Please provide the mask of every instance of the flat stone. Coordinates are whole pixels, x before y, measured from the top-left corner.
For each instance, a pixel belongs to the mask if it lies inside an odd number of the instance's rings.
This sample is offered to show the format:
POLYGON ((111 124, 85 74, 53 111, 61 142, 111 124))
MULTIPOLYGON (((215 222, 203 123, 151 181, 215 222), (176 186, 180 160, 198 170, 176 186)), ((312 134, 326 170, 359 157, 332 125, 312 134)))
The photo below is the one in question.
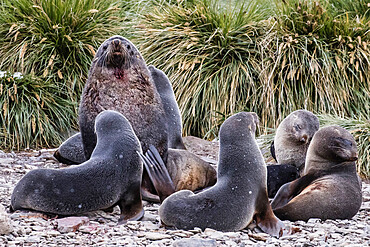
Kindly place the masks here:
POLYGON ((206 228, 204 231, 204 234, 209 237, 215 239, 219 239, 223 238, 223 233, 210 228, 206 228))
POLYGON ((143 234, 146 239, 153 240, 158 240, 171 238, 173 237, 167 234, 165 234, 154 232, 147 232, 143 234))
POLYGON ((267 239, 271 236, 265 233, 255 233, 257 234, 252 233, 247 235, 249 236, 249 237, 254 239, 258 241, 267 241, 267 239))
POLYGON ((60 232, 55 230, 50 230, 52 231, 48 231, 47 234, 47 235, 55 237, 56 236, 60 235, 61 233, 60 232))
POLYGON ((36 235, 34 236, 29 236, 26 240, 25 238, 25 242, 30 243, 39 243, 41 239, 41 237, 36 235))
POLYGON ((7 214, 5 209, 3 205, 1 203, 0 205, 0 235, 8 235, 12 230, 12 228, 8 214, 7 214))
POLYGON ((0 158, 0 163, 3 167, 3 165, 7 165, 13 163, 15 160, 12 158, 0 158))
POLYGON ((175 247, 212 247, 217 246, 217 244, 216 240, 212 239, 191 238, 190 238, 189 238, 182 239, 174 241, 172 246, 175 247))
POLYGON ((64 218, 55 220, 57 221, 57 229, 58 231, 63 233, 70 232, 75 232, 80 226, 85 224, 89 222, 89 218, 87 217, 68 217, 64 218))

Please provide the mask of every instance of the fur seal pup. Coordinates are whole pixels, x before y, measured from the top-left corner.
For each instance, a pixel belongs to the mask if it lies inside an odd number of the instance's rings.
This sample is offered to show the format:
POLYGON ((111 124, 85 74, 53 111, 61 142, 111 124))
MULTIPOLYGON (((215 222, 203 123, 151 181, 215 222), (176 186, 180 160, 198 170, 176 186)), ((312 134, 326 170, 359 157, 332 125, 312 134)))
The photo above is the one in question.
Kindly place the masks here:
POLYGON ((273 144, 276 158, 278 164, 288 164, 296 166, 299 169, 300 173, 303 171, 306 155, 307 150, 311 140, 316 131, 319 129, 319 121, 317 117, 312 113, 306 110, 297 110, 288 115, 280 124, 277 129, 273 144))
POLYGON ((144 213, 140 192, 140 188, 143 165, 137 152, 141 152, 140 143, 127 119, 120 113, 113 111, 104 111, 97 116, 95 127, 97 138, 97 144, 89 160, 80 165, 62 169, 38 169, 32 170, 23 177, 15 187, 11 199, 11 206, 13 210, 24 209, 30 209, 60 215, 72 215, 102 209, 107 209, 118 205, 122 213, 118 223, 123 223, 128 220, 136 220, 141 218, 144 213))
POLYGON ((330 219, 350 219, 357 213, 360 208, 362 200, 361 188, 356 170, 355 160, 357 160, 357 145, 352 135, 346 130, 338 126, 330 126, 321 129, 315 134, 308 149, 307 154, 304 176, 282 186, 275 197, 271 205, 276 216, 283 220, 292 220, 290 221, 302 220, 306 221, 310 218, 319 218, 323 220, 330 219))
POLYGON ((270 198, 274 198, 274 197, 281 186, 298 178, 299 178, 299 173, 296 167, 292 165, 287 164, 283 164, 281 165, 268 165, 267 168, 267 183, 268 197, 270 198))
MULTIPOLYGON (((171 195, 165 199, 159 209, 159 214, 162 222, 166 225, 182 229, 191 229, 198 227, 204 230, 206 227, 224 231, 237 231, 246 227, 255 219, 258 226, 264 231, 275 236, 280 236, 284 226, 282 222, 274 216, 268 200, 266 186, 266 167, 261 153, 255 140, 255 132, 258 121, 257 115, 254 113, 241 112, 230 117, 222 124, 219 135, 220 139, 220 146, 218 170, 218 178, 216 184, 212 187, 196 194, 188 190, 182 190, 171 195)), ((154 183, 157 190, 161 191, 160 183, 154 183)), ((149 174, 155 177, 159 174, 155 172, 149 174)), ((149 166, 151 165, 156 166, 156 164, 149 162, 149 166)), ((162 199, 169 195, 162 194, 162 199)))
POLYGON ((181 115, 175 96, 171 83, 166 75, 163 71, 156 68, 151 64, 148 68, 150 72, 157 90, 161 98, 164 108, 167 119, 168 131, 167 130, 168 136, 168 147, 175 149, 186 149, 182 139, 182 120, 181 115))
POLYGON ((60 145, 53 155, 60 162, 68 165, 79 164, 80 164, 86 161, 86 159, 84 153, 82 142, 82 138, 80 133, 76 133, 70 137, 60 145))
POLYGON ((79 109, 79 122, 85 156, 88 161, 96 143, 96 137, 93 127, 95 117, 103 110, 115 110, 123 114, 131 124, 135 133, 140 140, 143 152, 147 151, 149 145, 154 145, 159 151, 165 162, 167 158, 167 121, 162 102, 145 62, 137 48, 128 40, 120 36, 114 36, 104 41, 98 50, 93 60, 89 73, 87 81, 82 94, 79 109))

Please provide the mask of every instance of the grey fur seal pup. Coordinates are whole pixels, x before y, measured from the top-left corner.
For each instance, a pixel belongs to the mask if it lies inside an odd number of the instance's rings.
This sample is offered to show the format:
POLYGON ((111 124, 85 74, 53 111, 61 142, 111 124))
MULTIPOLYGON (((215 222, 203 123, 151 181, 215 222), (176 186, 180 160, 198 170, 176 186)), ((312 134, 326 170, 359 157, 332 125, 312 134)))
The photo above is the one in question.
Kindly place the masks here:
POLYGON ((120 113, 113 111, 104 111, 97 116, 95 127, 97 138, 97 144, 90 159, 80 165, 62 169, 38 169, 32 170, 23 177, 15 187, 11 199, 11 206, 12 210, 29 209, 60 215, 72 215, 102 209, 108 209, 118 205, 121 211, 120 223, 124 223, 128 220, 138 220, 144 215, 140 191, 141 178, 143 169, 142 163, 137 152, 142 152, 139 141, 127 119, 120 113))
POLYGON ((70 137, 60 145, 53 155, 60 162, 69 165, 80 164, 86 161, 83 148, 82 141, 81 133, 76 133, 70 137))
POLYGON ((113 36, 102 43, 94 57, 87 81, 82 94, 79 110, 79 122, 83 145, 86 159, 89 159, 92 152, 96 144, 96 136, 93 129, 94 119, 102 110, 115 110, 121 113, 128 119, 141 143, 142 148, 145 153, 150 145, 154 145, 159 151, 163 159, 166 161, 168 145, 167 142, 167 122, 166 117, 161 99, 144 60, 135 46, 128 40, 120 36, 113 36))
POLYGON ((166 114, 168 131, 167 130, 168 136, 168 147, 175 149, 186 149, 182 139, 182 122, 181 115, 175 96, 171 83, 166 75, 163 71, 156 68, 151 64, 148 68, 150 72, 157 90, 161 98, 164 108, 166 114))
POLYGON ((274 212, 280 219, 293 221, 300 220, 306 221, 310 218, 319 218, 323 220, 330 219, 350 219, 357 213, 360 208, 362 200, 361 188, 356 170, 357 150, 357 145, 352 135, 346 130, 338 126, 330 126, 321 129, 315 134, 309 147, 307 153, 306 164, 304 172, 304 176, 282 186, 273 200, 272 205, 274 212))
POLYGON ((317 117, 312 113, 306 110, 297 110, 288 115, 280 124, 277 129, 272 148, 275 150, 271 153, 275 153, 276 159, 278 164, 285 164, 294 165, 302 174, 304 167, 307 149, 314 134, 319 128, 319 121, 317 117))
POLYGON ((169 176, 161 172, 163 165, 157 164, 146 157, 142 157, 146 166, 152 167, 149 173, 158 192, 163 202, 159 209, 159 214, 162 222, 166 225, 182 229, 192 229, 197 226, 202 229, 209 228, 224 231, 237 231, 246 227, 255 219, 258 226, 264 231, 278 237, 282 232, 284 225, 273 213, 267 197, 266 182, 266 167, 261 153, 255 140, 256 125, 258 121, 257 114, 242 112, 229 117, 222 125, 219 132, 220 141, 220 147, 217 183, 212 187, 196 194, 188 190, 183 190, 170 195, 173 191, 169 190, 167 186, 161 188, 163 184, 168 185, 169 176))

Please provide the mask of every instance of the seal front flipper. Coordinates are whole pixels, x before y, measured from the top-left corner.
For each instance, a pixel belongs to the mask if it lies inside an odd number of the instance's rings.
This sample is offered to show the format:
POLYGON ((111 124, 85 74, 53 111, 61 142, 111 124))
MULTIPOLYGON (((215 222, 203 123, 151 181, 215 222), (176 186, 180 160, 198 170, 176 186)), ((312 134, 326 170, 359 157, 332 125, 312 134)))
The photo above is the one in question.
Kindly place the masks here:
POLYGON ((317 177, 313 175, 306 175, 293 181, 285 184, 279 189, 271 204, 272 209, 274 210, 284 206, 285 205, 296 196, 306 187, 317 177))
POLYGON ((275 154, 275 150, 274 141, 272 141, 270 148, 270 152, 272 157, 273 157, 276 162, 277 162, 276 155, 275 154))
POLYGON ((118 221, 118 225, 124 224, 128 222, 126 221, 136 221, 141 219, 144 215, 144 209, 142 205, 142 201, 141 200, 138 202, 134 204, 128 205, 126 201, 125 203, 125 200, 120 200, 122 201, 118 202, 118 206, 119 206, 121 211, 121 215, 118 221))
POLYGON ((167 169, 162 160, 156 148, 151 145, 145 156, 139 153, 140 156, 143 161, 144 165, 155 188, 159 196, 161 202, 170 195, 175 192, 175 187, 171 178, 168 173, 167 169))

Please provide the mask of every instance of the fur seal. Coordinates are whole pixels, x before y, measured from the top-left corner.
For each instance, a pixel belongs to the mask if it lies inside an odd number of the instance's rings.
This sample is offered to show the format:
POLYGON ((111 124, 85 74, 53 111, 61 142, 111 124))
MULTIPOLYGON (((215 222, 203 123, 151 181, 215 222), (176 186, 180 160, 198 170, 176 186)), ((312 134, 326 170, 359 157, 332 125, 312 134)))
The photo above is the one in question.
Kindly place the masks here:
POLYGON ((288 115, 280 124, 277 129, 272 148, 272 154, 275 153, 276 159, 278 164, 286 164, 293 165, 298 168, 299 172, 302 173, 304 167, 307 149, 314 134, 319 128, 319 121, 317 117, 312 113, 306 110, 297 110, 288 115))
POLYGON ((11 199, 11 206, 13 210, 24 209, 30 209, 60 215, 72 215, 102 209, 107 209, 119 205, 121 212, 119 223, 123 223, 128 220, 138 220, 144 215, 140 191, 141 177, 143 169, 142 162, 137 152, 142 152, 139 141, 127 119, 120 113, 113 111, 104 111, 97 116, 95 127, 97 138, 97 144, 89 160, 80 165, 62 169, 38 169, 32 170, 23 177, 15 187, 11 199))
POLYGON ((274 198, 274 197, 281 186, 298 178, 299 177, 299 173, 296 167, 292 165, 287 164, 283 164, 281 165, 268 165, 267 168, 267 183, 268 197, 270 198, 274 198))
POLYGON ((114 36, 104 41, 99 48, 94 58, 91 66, 86 84, 82 93, 79 109, 79 123, 86 160, 88 160, 96 144, 96 136, 94 132, 93 125, 95 117, 103 110, 115 110, 121 113, 128 119, 141 143, 143 152, 147 151, 149 145, 154 145, 159 151, 164 161, 166 161, 168 145, 167 142, 167 122, 164 108, 149 71, 143 58, 135 46, 128 40, 120 36, 114 36))
MULTIPOLYGON (((257 115, 254 113, 241 112, 230 117, 222 124, 219 135, 220 139, 220 146, 218 170, 218 178, 216 184, 212 187, 196 194, 188 190, 182 190, 171 195, 165 199, 159 209, 159 214, 162 222, 166 225, 182 229, 191 229, 198 227, 204 230, 206 227, 224 231, 237 231, 246 227, 255 219, 258 226, 264 231, 272 235, 276 236, 280 235, 284 226, 282 222, 274 216, 268 200, 266 186, 266 167, 261 153, 255 140, 255 132, 258 121, 257 115)), ((161 183, 154 183, 158 191, 162 189, 157 187, 161 183)), ((157 164, 149 162, 149 165, 157 166, 157 164)), ((162 199, 169 195, 162 194, 162 199)), ((158 175, 154 172, 149 174, 156 176, 158 175)), ((145 165, 148 165, 146 160, 145 165)))
POLYGON ((272 207, 276 216, 283 220, 292 220, 290 221, 302 220, 306 221, 310 218, 319 218, 323 220, 330 219, 350 219, 357 213, 360 208, 362 200, 361 188, 356 170, 355 160, 357 160, 357 145, 352 135, 346 130, 338 126, 330 126, 321 129, 315 134, 307 151, 306 165, 304 171, 304 176, 282 186, 275 197, 272 203, 272 207))
POLYGON ((164 108, 167 120, 168 129, 167 134, 168 132, 168 147, 175 149, 186 149, 182 139, 182 122, 181 115, 175 96, 171 83, 166 75, 163 71, 156 68, 151 64, 148 68, 150 72, 157 90, 161 98, 164 108))
POLYGON ((79 164, 80 164, 86 161, 86 159, 84 153, 82 142, 82 138, 80 133, 76 133, 61 144, 54 154, 53 154, 56 159, 60 162, 68 165, 79 164))

